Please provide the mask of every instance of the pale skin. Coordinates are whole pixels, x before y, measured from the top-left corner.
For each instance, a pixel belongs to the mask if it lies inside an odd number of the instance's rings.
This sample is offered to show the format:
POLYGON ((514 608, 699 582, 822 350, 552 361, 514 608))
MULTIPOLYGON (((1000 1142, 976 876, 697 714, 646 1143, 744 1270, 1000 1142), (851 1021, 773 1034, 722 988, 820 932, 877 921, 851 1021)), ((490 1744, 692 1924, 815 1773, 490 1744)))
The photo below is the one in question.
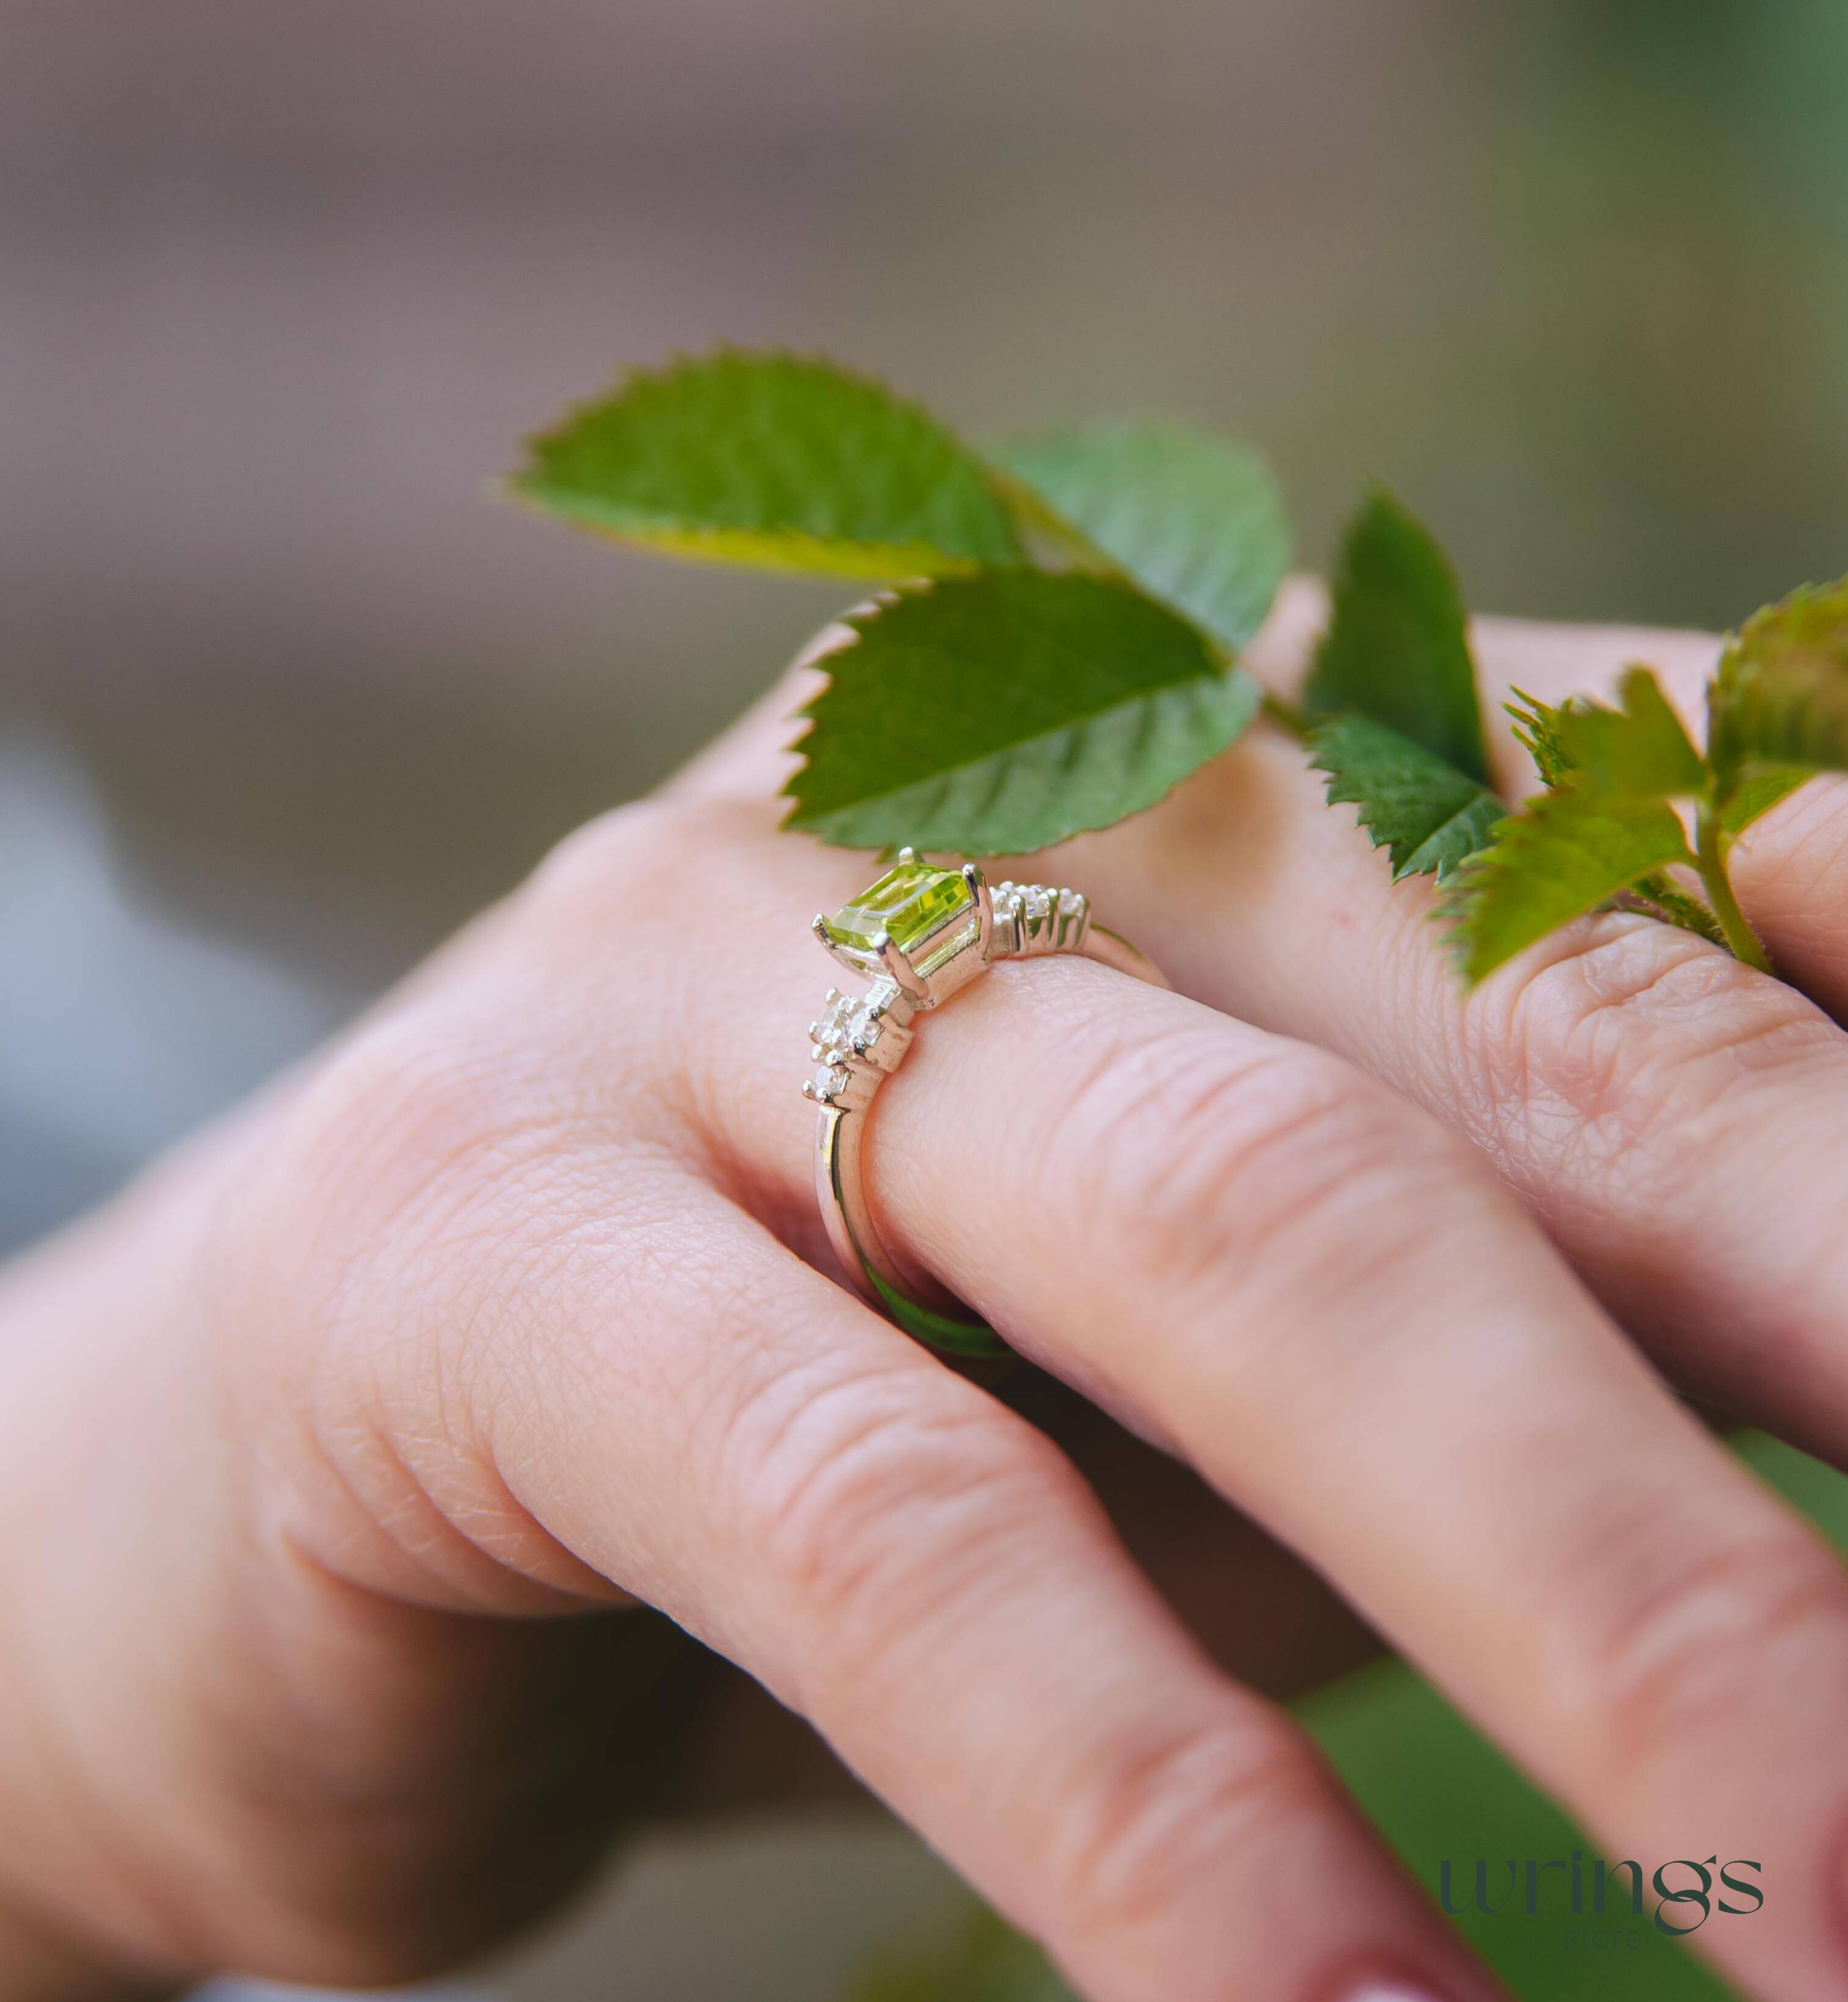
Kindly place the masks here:
MULTIPOLYGON (((654 798, 586 829, 335 1046, 0 1283, 0 2002, 157 1993, 221 1967, 334 1984, 434 1972, 546 1907, 625 1817, 814 1784, 801 1735, 633 1602, 657 1606, 779 1699, 1100 2002, 1478 2002, 1495 1993, 1269 1698, 1361 1657, 1369 1643, 1317 1574, 1620 1854, 1760 1859, 1765 1912, 1701 1935, 1747 1993, 1785 2002, 1848 1990, 1848 1575, 1808 1528, 1738 1468, 1668 1386, 1848 1464, 1848 789, 1816 781, 1752 830, 1735 879, 1789 985, 1639 916, 1585 919, 1466 994, 1443 959, 1422 884, 1399 885, 1285 738, 1260 731, 1152 813, 1045 859, 1173 975, 1172 995, 1080 961, 1002 966, 932 1017, 873 1115, 868 1172, 894 1251, 984 1313, 1036 1365, 995 1394, 909 1342, 837 1282, 814 1211, 801 1031, 830 977, 807 920, 862 885, 868 863, 775 831, 797 678, 654 798), (1163 1451, 1134 1444, 1051 1383, 1057 1379, 1163 1451)), ((1491 689, 1600 688, 1638 657, 1691 696, 1711 640, 1487 623, 1480 637, 1491 689)), ((1279 688, 1298 675, 1316 606, 1295 591, 1253 657, 1279 688)))

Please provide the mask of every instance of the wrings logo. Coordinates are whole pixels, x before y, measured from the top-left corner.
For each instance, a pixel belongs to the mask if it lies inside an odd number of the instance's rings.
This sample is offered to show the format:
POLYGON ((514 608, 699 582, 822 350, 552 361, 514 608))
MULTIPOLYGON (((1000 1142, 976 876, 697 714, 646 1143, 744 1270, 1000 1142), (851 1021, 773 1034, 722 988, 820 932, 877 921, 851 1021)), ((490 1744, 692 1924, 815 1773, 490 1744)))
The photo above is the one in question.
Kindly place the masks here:
POLYGON ((1646 1874, 1643 1865, 1630 1859, 1610 1864, 1574 1849, 1569 1859, 1486 1861, 1459 1865, 1445 1858, 1439 1865, 1439 1898, 1445 1911, 1456 1917, 1474 1911, 1484 1915, 1635 1921, 1648 1914, 1656 1931, 1681 1937, 1700 1930, 1716 1913, 1726 1917, 1752 1915, 1763 1908, 1762 1864, 1751 1860, 1674 1859, 1646 1874))

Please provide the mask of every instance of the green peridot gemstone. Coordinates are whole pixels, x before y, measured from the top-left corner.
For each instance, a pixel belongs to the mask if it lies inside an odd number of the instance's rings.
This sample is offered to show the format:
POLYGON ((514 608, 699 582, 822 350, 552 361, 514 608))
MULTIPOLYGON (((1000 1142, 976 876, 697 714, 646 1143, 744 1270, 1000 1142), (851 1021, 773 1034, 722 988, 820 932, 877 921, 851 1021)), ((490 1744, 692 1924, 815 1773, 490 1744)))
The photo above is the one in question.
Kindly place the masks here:
POLYGON ((972 905, 975 898, 961 873, 937 869, 920 861, 898 862, 865 891, 822 920, 827 942, 844 957, 872 969, 877 964, 873 942, 882 932, 908 957, 915 958, 919 948, 972 905))

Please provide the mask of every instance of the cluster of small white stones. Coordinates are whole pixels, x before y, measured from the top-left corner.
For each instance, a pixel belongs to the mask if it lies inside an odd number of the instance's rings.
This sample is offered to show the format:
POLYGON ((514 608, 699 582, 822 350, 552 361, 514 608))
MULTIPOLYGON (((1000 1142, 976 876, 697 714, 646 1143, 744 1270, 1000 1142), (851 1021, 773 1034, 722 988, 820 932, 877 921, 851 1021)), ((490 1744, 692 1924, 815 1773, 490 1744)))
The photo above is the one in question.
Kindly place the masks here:
POLYGON ((811 1059, 818 1066, 812 1079, 804 1084, 804 1094, 825 1105, 832 1102, 848 1086, 852 1061, 870 1055, 885 1031, 884 1014, 897 991, 891 983, 880 982, 863 997, 846 994, 834 987, 828 989, 821 1019, 809 1025, 811 1059))
POLYGON ((1075 927, 1083 923, 1087 909, 1086 898, 1075 891, 1037 884, 1018 884, 1005 880, 992 891, 995 923, 1013 926, 1016 951, 1026 951, 1036 944, 1050 950, 1067 943, 1075 927))

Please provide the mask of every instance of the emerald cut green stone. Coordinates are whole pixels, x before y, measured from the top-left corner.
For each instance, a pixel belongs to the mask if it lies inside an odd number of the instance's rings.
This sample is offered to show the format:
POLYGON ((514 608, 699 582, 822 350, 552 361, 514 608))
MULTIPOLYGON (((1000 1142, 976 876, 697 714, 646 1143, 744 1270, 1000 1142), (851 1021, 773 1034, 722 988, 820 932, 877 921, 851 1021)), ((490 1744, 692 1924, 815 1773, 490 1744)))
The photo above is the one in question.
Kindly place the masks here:
POLYGON ((883 933, 914 962, 920 947, 971 909, 975 901, 970 887, 959 872, 940 870, 915 860, 899 862, 860 895, 822 920, 827 943, 844 959, 872 971, 878 966, 874 941, 883 933))

